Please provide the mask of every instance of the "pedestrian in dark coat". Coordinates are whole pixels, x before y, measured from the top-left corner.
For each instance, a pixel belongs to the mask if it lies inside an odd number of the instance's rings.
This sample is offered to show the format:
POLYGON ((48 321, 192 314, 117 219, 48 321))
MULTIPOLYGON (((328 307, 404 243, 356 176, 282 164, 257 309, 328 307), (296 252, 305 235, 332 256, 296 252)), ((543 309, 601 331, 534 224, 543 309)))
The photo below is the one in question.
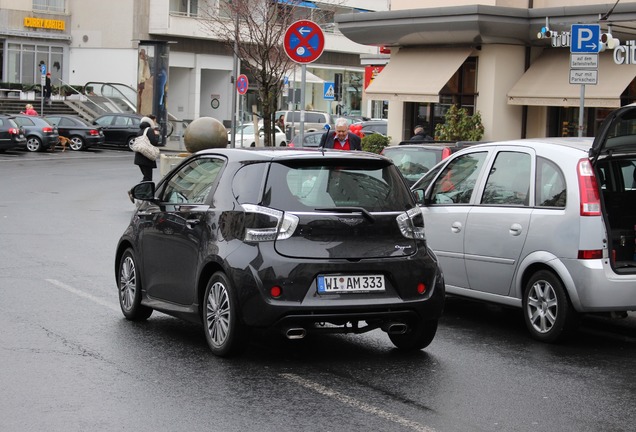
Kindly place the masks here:
MULTIPOLYGON (((143 176, 142 181, 152 181, 153 171, 157 166, 156 161, 149 159, 139 152, 135 152, 134 164, 139 166, 143 176)), ((137 135, 138 137, 145 133, 149 139, 152 145, 157 146, 159 143, 159 136, 153 132, 155 125, 151 118, 143 117, 140 123, 140 129, 137 135)))
POLYGON ((434 141, 434 138, 429 135, 426 134, 423 127, 419 125, 417 125, 414 129, 414 136, 410 138, 410 141, 434 141))
POLYGON ((361 143, 361 138, 355 134, 349 131, 348 122, 345 118, 338 118, 335 123, 335 133, 328 132, 323 147, 326 148, 342 150, 362 150, 361 143))

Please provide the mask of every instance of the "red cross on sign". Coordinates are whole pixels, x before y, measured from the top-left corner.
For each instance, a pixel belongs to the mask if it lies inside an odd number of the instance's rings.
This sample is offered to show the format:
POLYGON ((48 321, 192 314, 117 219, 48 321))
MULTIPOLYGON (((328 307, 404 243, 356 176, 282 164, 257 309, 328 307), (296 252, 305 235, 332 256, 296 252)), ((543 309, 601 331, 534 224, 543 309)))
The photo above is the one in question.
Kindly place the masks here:
POLYGON ((308 20, 300 20, 290 25, 285 34, 284 41, 284 47, 285 51, 290 58, 297 63, 305 64, 310 63, 318 59, 324 50, 325 40, 323 30, 315 23, 308 20))

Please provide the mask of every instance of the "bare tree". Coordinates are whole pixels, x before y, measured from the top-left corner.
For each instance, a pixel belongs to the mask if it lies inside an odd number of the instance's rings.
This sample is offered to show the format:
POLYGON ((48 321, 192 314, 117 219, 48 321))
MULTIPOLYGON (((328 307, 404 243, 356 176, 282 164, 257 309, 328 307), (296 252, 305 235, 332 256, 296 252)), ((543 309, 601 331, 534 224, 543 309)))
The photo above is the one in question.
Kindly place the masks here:
POLYGON ((298 0, 290 0, 279 2, 275 0, 208 0, 199 10, 200 22, 209 31, 211 38, 224 42, 251 72, 260 101, 265 133, 265 146, 275 145, 273 124, 274 116, 283 87, 283 80, 295 64, 286 54, 283 46, 285 34, 289 26, 298 19, 302 19, 306 8, 298 7, 298 0))

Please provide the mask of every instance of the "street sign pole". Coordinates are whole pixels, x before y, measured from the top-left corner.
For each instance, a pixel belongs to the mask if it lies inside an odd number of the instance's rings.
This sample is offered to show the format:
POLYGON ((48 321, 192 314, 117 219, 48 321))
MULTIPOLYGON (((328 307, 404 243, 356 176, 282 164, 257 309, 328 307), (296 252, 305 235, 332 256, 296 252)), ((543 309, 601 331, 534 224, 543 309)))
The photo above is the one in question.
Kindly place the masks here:
MULTIPOLYGON (((573 53, 581 54, 579 53, 589 54, 598 53, 600 50, 600 25, 596 24, 573 24, 571 27, 571 40, 570 47, 571 57, 573 53)), ((578 137, 583 137, 584 119, 585 78, 581 78, 579 114, 578 125, 578 137)), ((594 76, 594 80, 590 83, 596 84, 596 71, 585 71, 589 72, 589 76, 594 76)), ((572 79, 572 70, 570 73, 570 84, 573 84, 572 79)), ((596 57, 596 65, 593 69, 597 69, 598 57, 596 57)), ((574 67, 573 62, 571 58, 571 67, 574 67)))
POLYGON ((304 142, 304 133, 305 111, 305 97, 306 75, 306 64, 302 64, 301 71, 302 69, 301 78, 301 104, 299 133, 300 135, 299 142, 302 143, 304 142))
POLYGON ((584 124, 583 120, 584 114, 584 108, 585 88, 585 84, 581 84, 580 89, 580 105, 579 110, 578 131, 578 137, 582 137, 583 135, 583 130, 584 124))
POLYGON ((286 53, 293 61, 302 65, 301 90, 300 124, 299 131, 301 144, 304 140, 305 102, 306 70, 306 64, 314 61, 319 58, 323 51, 325 42, 323 30, 314 22, 307 20, 301 20, 291 24, 287 30, 284 37, 284 48, 286 53))

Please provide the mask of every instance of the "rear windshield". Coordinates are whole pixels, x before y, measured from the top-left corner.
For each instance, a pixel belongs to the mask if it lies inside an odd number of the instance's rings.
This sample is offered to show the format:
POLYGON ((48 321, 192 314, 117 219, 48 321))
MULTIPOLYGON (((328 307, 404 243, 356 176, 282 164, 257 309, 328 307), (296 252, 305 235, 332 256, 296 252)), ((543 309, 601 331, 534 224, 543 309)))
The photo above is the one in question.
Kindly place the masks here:
POLYGON ((382 160, 364 160, 354 161, 332 160, 298 161, 271 164, 266 186, 263 204, 273 208, 292 211, 308 211, 318 208, 345 207, 361 207, 369 211, 379 212, 384 211, 402 211, 414 207, 414 201, 394 165, 382 160))

